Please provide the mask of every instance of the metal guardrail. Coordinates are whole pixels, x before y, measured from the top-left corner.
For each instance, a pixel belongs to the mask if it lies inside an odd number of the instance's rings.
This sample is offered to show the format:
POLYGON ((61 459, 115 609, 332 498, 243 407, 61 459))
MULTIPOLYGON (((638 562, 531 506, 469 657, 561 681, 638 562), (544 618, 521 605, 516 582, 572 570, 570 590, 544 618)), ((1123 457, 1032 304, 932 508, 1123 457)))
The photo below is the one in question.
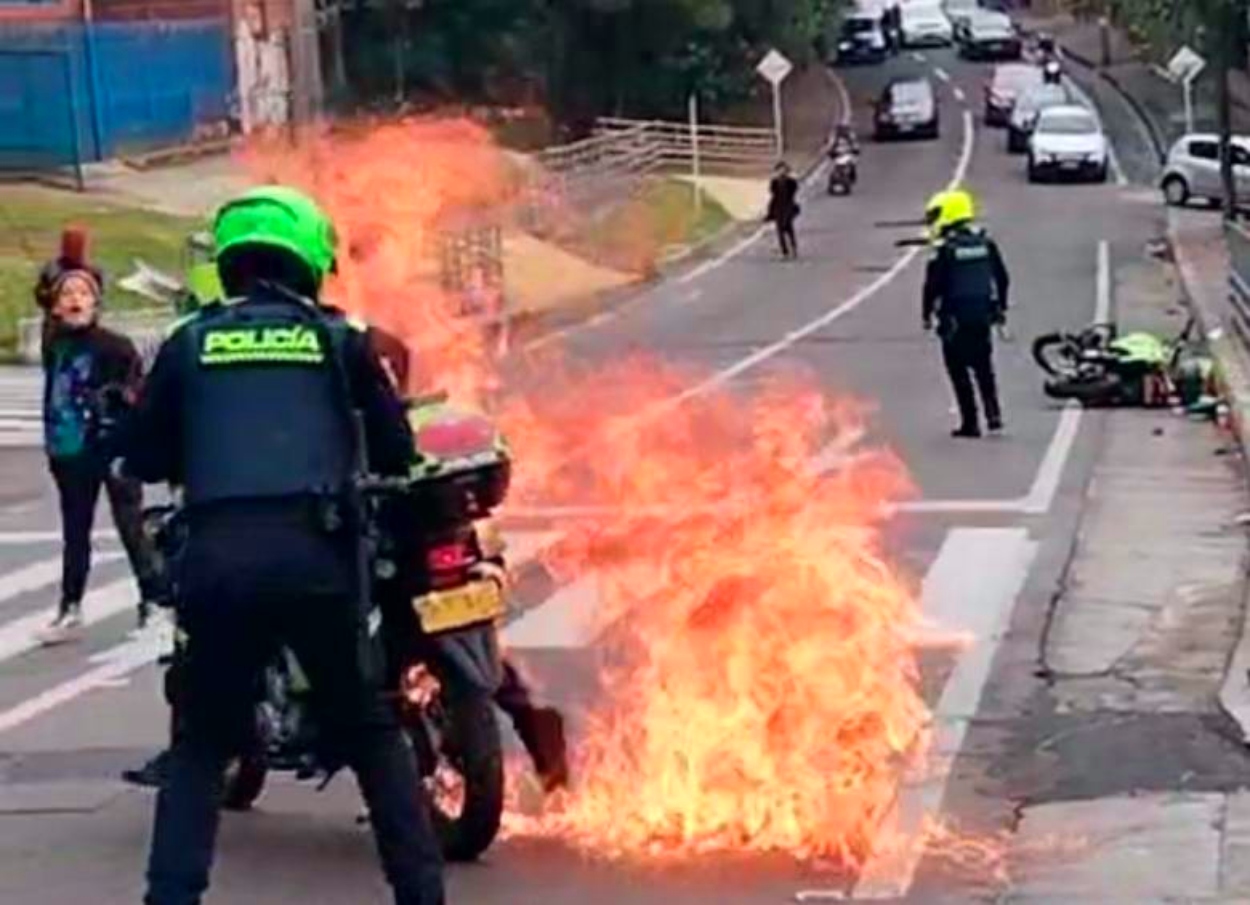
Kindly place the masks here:
POLYGON ((568 219, 565 212, 571 210, 591 218, 631 199, 654 177, 674 173, 760 178, 766 176, 779 157, 775 133, 769 128, 699 125, 694 129, 684 122, 606 118, 596 120, 595 134, 584 140, 542 151, 534 157, 539 165, 529 177, 521 221, 534 233, 558 232, 568 219))
POLYGON ((650 153, 659 160, 661 168, 691 169, 697 155, 700 169, 707 174, 758 175, 768 172, 779 157, 775 131, 769 128, 725 126, 698 124, 693 130, 689 123, 669 121, 643 121, 604 117, 596 121, 596 139, 627 135, 647 146, 650 153))

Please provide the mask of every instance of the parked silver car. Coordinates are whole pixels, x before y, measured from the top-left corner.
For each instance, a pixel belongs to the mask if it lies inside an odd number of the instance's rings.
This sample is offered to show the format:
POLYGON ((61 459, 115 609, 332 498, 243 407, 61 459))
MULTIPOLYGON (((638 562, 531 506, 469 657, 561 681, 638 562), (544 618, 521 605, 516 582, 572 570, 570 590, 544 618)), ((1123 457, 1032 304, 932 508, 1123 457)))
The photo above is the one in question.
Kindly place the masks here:
MULTIPOLYGON (((1220 170, 1219 139, 1215 133, 1186 135, 1175 143, 1170 152, 1160 184, 1166 202, 1173 206, 1183 206, 1192 199, 1201 199, 1213 203, 1221 199, 1223 193, 1220 170)), ((1233 165, 1238 195, 1250 199, 1250 137, 1234 136, 1232 146, 1233 165)))

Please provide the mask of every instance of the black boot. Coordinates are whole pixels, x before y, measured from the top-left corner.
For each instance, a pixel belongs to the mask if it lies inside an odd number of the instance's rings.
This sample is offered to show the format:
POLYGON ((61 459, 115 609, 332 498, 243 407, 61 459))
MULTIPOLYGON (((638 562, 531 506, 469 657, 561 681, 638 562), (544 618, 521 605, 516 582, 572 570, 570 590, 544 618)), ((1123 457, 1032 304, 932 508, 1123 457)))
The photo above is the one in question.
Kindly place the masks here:
POLYGON ((512 714, 514 726, 533 763, 545 791, 549 793, 568 786, 569 770, 563 717, 556 709, 545 707, 531 707, 512 714))
POLYGON ((148 788, 161 788, 167 780, 169 753, 166 749, 148 760, 141 768, 124 770, 121 775, 124 781, 133 785, 148 788))

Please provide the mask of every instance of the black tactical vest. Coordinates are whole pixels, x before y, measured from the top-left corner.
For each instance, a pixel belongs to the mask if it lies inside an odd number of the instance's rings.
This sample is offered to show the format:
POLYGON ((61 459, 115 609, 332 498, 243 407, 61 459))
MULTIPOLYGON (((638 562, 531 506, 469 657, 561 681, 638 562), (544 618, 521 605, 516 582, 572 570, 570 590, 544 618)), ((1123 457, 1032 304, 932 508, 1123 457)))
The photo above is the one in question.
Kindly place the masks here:
POLYGON ((946 235, 941 251, 943 282, 941 289, 941 312, 943 316, 962 323, 975 324, 988 323, 993 311, 996 289, 989 242, 983 231, 975 229, 956 229, 946 235))
POLYGON ((298 299, 272 298, 265 294, 236 304, 213 306, 184 327, 184 383, 183 448, 185 452, 185 496, 191 506, 232 500, 292 498, 312 494, 341 494, 352 474, 354 446, 350 391, 342 357, 347 326, 341 319, 330 318, 298 299))

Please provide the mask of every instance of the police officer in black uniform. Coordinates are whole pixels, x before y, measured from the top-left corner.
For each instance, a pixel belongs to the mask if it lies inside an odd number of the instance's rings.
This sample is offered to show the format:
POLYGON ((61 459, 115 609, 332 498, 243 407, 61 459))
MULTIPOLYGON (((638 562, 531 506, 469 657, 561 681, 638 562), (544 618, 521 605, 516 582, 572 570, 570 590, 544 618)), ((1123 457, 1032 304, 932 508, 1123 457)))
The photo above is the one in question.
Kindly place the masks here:
POLYGON ((1001 431, 1003 422, 992 359, 992 327, 1005 324, 1010 279, 998 247, 983 229, 974 226, 975 204, 968 192, 957 190, 944 195, 936 228, 940 237, 927 269, 923 297, 923 322, 926 330, 932 330, 935 318, 945 364, 956 398, 961 418, 960 424, 953 432, 954 437, 973 438, 981 436, 976 397, 978 391, 990 432, 1001 431))
POLYGON ((268 187, 250 192, 223 207, 216 220, 218 260, 224 287, 240 303, 208 306, 174 331, 159 353, 128 438, 124 469, 145 481, 181 485, 188 519, 187 544, 178 566, 179 624, 189 635, 180 692, 185 707, 170 756, 168 781, 158 795, 145 905, 196 905, 209 885, 225 765, 252 737, 254 691, 264 666, 281 643, 291 646, 308 674, 330 762, 351 766, 367 801, 383 865, 397 905, 445 905, 441 857, 426 809, 414 758, 390 705, 383 700, 376 614, 368 610, 356 558, 357 520, 348 500, 358 457, 356 436, 363 433, 370 472, 403 475, 409 466, 413 440, 400 402, 362 332, 314 302, 322 279, 334 266, 334 235, 330 223, 311 200, 290 189, 268 187))

